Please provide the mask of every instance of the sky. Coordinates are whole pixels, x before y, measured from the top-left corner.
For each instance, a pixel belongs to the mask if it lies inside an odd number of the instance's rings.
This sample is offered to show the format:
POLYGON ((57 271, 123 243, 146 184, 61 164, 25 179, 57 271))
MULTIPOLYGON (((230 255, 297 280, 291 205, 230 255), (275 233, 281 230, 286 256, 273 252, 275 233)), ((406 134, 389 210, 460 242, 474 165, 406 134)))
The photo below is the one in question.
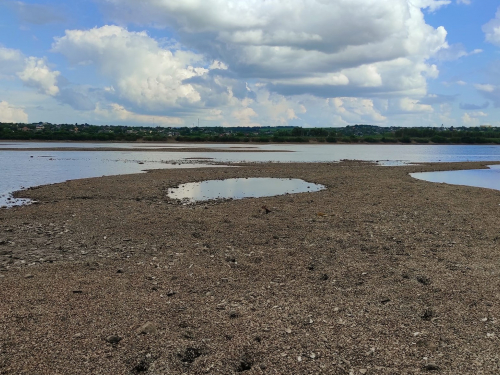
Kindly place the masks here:
POLYGON ((90 123, 100 125, 168 126, 258 126, 340 127, 357 124, 385 126, 500 126, 500 3, 496 0, 136 0, 44 0, 24 1, 0 0, 0 122, 90 123))

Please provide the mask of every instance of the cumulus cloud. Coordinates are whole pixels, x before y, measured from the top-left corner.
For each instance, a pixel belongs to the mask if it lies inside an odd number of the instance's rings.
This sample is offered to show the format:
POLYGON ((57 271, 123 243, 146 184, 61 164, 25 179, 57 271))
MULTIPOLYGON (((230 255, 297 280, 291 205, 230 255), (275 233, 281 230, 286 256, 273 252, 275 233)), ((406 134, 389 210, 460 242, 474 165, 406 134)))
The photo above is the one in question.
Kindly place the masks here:
POLYGON ((24 62, 23 61, 24 58, 22 53, 18 50, 6 48, 0 45, 0 79, 5 78, 14 74, 19 70, 19 66, 22 66, 24 62))
POLYGON ((484 51, 481 49, 474 49, 473 51, 467 52, 464 45, 461 43, 456 43, 458 44, 447 45, 438 52, 435 57, 439 60, 444 61, 451 61, 456 60, 461 58, 478 54, 482 53, 484 51))
POLYGON ((398 95, 423 95, 426 91, 426 79, 438 76, 437 67, 425 62, 446 46, 446 29, 440 27, 436 29, 426 23, 422 12, 424 8, 433 11, 451 2, 436 0, 422 0, 409 2, 405 0, 354 0, 348 1, 294 0, 284 3, 279 0, 234 2, 227 0, 186 0, 181 2, 172 0, 147 0, 139 2, 132 0, 100 0, 101 4, 116 21, 149 24, 173 28, 187 47, 196 49, 213 60, 222 61, 235 76, 241 79, 258 79, 268 84, 270 89, 285 95, 312 94, 325 97, 343 96, 398 95))
POLYGON ((119 104, 115 103, 103 106, 98 103, 94 111, 99 118, 114 121, 120 120, 127 123, 140 124, 148 124, 151 126, 155 125, 172 126, 180 125, 184 122, 179 118, 163 116, 155 116, 135 113, 128 110, 119 104))
MULTIPOLYGON (((121 98, 143 108, 158 110, 167 106, 176 107, 201 101, 200 95, 191 84, 183 82, 188 79, 206 74, 209 70, 203 66, 204 61, 202 56, 188 51, 180 50, 171 50, 162 48, 156 40, 150 37, 144 32, 131 32, 122 27, 114 26, 104 26, 88 30, 67 30, 65 36, 57 38, 53 46, 53 51, 61 53, 74 65, 83 65, 94 64, 103 76, 111 80, 112 90, 121 98)), ((215 68, 220 70, 223 66, 219 64, 215 68)))
POLYGON ((491 20, 482 27, 482 29, 485 34, 486 41, 487 41, 498 46, 500 46, 500 7, 499 7, 496 13, 495 18, 491 20))
POLYGON ((327 99, 327 103, 333 108, 334 108, 337 115, 345 122, 351 122, 349 123, 360 122, 356 120, 366 119, 373 123, 383 123, 388 119, 381 114, 374 104, 373 100, 369 99, 365 99, 348 97, 343 98, 337 98, 327 99))
POLYGON ((0 122, 9 123, 28 123, 28 115, 24 111, 24 109, 12 106, 8 102, 4 101, 0 101, 0 122))
POLYGON ((70 105, 73 109, 88 111, 93 110, 97 107, 94 102, 83 87, 68 87, 61 89, 60 94, 57 98, 61 103, 70 105))
POLYGON ((422 104, 417 100, 409 98, 404 98, 399 100, 399 106, 401 110, 407 113, 419 113, 432 112, 434 111, 431 105, 427 104, 422 104))
POLYGON ((475 112, 465 112, 462 118, 464 125, 471 126, 478 126, 482 120, 479 120, 483 117, 487 117, 487 114, 483 112, 479 111, 475 112))
POLYGON ((496 108, 500 108, 500 86, 498 86, 490 84, 475 84, 474 87, 478 90, 481 95, 487 99, 492 101, 494 103, 494 107, 496 108))
POLYGON ((496 88, 494 85, 488 84, 475 84, 474 86, 477 90, 485 92, 490 92, 488 93, 494 92, 496 88))
POLYGON ((25 60, 25 69, 17 73, 18 77, 23 81, 26 86, 36 88, 41 93, 52 96, 56 96, 59 92, 59 88, 57 85, 57 79, 60 75, 60 71, 53 71, 48 67, 45 59, 30 57, 25 60))
POLYGON ((451 4, 452 0, 415 0, 414 4, 420 7, 425 9, 426 8, 431 12, 433 12, 444 6, 451 4))

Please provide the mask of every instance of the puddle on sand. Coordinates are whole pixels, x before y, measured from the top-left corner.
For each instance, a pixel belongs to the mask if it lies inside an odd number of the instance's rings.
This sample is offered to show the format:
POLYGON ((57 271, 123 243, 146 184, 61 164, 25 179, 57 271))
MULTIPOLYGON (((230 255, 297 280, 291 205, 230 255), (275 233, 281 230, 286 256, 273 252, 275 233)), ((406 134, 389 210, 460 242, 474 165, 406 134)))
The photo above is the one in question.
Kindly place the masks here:
POLYGON ((441 171, 435 172, 410 173, 412 177, 430 182, 441 183, 445 183, 455 185, 460 185, 478 187, 500 190, 500 165, 490 165, 489 169, 471 170, 441 171))
POLYGON ((182 200, 188 202, 206 201, 217 199, 236 199, 264 197, 309 192, 314 192, 324 190, 326 186, 307 182, 303 180, 297 179, 263 178, 234 178, 236 179, 214 180, 183 184, 176 188, 169 189, 167 194, 169 198, 182 200))

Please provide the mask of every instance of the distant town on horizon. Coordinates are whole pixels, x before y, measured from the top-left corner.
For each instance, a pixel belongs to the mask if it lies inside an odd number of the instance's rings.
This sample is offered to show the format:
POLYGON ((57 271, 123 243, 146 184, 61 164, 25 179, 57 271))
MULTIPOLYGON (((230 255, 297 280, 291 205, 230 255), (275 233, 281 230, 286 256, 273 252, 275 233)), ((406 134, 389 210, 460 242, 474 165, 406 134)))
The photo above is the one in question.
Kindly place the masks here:
POLYGON ((337 128, 327 127, 306 128, 289 126, 239 127, 202 127, 198 126, 184 127, 136 126, 76 124, 53 124, 44 122, 30 124, 16 123, 0 123, 0 140, 77 141, 178 142, 214 142, 237 143, 241 142, 274 143, 336 143, 437 144, 500 144, 500 128, 487 125, 475 127, 446 127, 442 125, 438 127, 386 127, 370 125, 351 125, 337 128))

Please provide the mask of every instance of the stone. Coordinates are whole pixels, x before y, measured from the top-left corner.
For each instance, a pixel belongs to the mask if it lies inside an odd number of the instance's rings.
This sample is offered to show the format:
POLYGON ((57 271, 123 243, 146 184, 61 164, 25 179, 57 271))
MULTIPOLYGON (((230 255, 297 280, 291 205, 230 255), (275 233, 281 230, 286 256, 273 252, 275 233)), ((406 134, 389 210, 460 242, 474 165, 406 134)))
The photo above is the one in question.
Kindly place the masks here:
POLYGON ((416 280, 420 283, 424 285, 430 285, 431 283, 431 279, 425 276, 420 275, 416 277, 416 280))
POLYGON ((440 369, 439 366, 438 366, 434 363, 428 363, 428 364, 424 366, 424 370, 429 371, 438 371, 440 369))
POLYGON ((27 279, 32 278, 34 278, 34 275, 30 274, 29 274, 25 275, 26 280, 27 279))
POLYGON ((137 334, 153 334, 157 332, 156 326, 151 322, 148 322, 144 324, 136 330, 137 334))
POLYGON ((123 269, 119 269, 118 268, 117 273, 121 274, 125 272, 124 271, 123 269))
POLYGON ((123 338, 117 335, 111 335, 106 338, 106 340, 107 342, 114 345, 118 344, 122 339, 123 338))
POLYGON ((432 309, 426 309, 421 317, 423 320, 430 321, 434 317, 434 313, 432 309))

